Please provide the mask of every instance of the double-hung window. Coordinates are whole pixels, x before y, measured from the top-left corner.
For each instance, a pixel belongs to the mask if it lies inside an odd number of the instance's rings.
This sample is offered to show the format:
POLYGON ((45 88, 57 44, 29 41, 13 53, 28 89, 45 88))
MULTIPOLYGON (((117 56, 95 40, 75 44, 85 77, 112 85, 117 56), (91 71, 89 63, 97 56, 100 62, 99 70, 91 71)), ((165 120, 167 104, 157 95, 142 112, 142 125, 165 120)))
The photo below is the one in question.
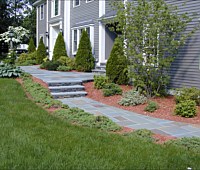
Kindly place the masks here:
POLYGON ((43 20, 44 18, 44 7, 43 3, 40 7, 40 20, 43 20))
POLYGON ((58 16, 60 12, 60 1, 58 0, 52 0, 52 17, 58 16))

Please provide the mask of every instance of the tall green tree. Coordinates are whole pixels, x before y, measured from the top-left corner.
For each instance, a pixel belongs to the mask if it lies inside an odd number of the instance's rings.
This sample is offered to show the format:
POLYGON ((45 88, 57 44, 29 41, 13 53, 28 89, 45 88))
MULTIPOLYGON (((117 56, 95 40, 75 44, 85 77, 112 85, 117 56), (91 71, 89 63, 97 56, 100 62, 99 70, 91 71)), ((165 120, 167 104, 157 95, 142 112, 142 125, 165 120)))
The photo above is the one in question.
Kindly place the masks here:
POLYGON ((91 45, 90 40, 89 38, 86 30, 83 30, 82 33, 78 49, 75 60, 76 68, 79 71, 89 72, 94 68, 95 64, 95 60, 92 54, 92 49, 91 45))
POLYGON ((59 33, 57 38, 55 44, 53 52, 53 60, 57 61, 61 56, 66 56, 67 58, 67 54, 65 44, 64 39, 62 35, 62 33, 59 33))
POLYGON ((32 37, 29 42, 28 51, 28 53, 31 53, 35 51, 36 49, 33 39, 32 37))
POLYGON ((127 84, 129 79, 128 78, 128 61, 124 53, 123 41, 119 38, 116 38, 112 49, 110 55, 106 64, 106 75, 109 79, 111 82, 119 84, 127 84))
POLYGON ((189 17, 186 13, 178 14, 178 7, 168 5, 164 0, 137 0, 128 2, 124 3, 120 1, 114 1, 114 7, 117 11, 117 15, 113 23, 118 23, 117 30, 121 32, 123 36, 123 40, 125 41, 125 46, 126 54, 130 61, 130 76, 133 77, 134 82, 135 86, 142 88, 147 97, 151 97, 158 94, 162 92, 166 87, 169 82, 169 77, 168 72, 173 61, 177 54, 177 51, 180 46, 184 44, 188 37, 192 35, 196 28, 194 28, 190 33, 184 32, 187 26, 192 20, 194 16, 189 17))
POLYGON ((43 61, 46 56, 46 50, 45 46, 43 42, 43 38, 41 36, 39 43, 36 54, 37 56, 36 55, 36 60, 37 64, 39 64, 43 63, 43 61))

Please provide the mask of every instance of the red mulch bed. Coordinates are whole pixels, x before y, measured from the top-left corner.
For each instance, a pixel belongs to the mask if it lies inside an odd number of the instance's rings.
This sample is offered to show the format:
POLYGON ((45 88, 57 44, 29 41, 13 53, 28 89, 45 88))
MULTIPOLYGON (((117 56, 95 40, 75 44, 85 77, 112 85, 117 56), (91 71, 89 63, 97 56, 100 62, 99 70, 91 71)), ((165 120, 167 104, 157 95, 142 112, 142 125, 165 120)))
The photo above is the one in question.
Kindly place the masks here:
MULTIPOLYGON (((190 123, 193 124, 200 125, 200 107, 198 107, 198 113, 196 117, 192 118, 186 118, 175 115, 173 115, 173 113, 175 106, 175 101, 173 96, 169 96, 165 98, 155 97, 157 98, 152 99, 152 101, 154 101, 158 103, 159 107, 159 109, 152 113, 144 111, 144 107, 145 108, 147 104, 140 105, 136 106, 122 106, 118 104, 118 102, 122 97, 121 95, 117 95, 108 97, 104 97, 102 91, 94 88, 93 83, 94 82, 90 82, 84 84, 86 90, 88 94, 87 97, 95 100, 108 105, 113 106, 126 110, 134 112, 141 114, 150 116, 158 118, 170 120, 180 122, 190 123)), ((123 92, 127 91, 133 88, 130 86, 121 85, 121 87, 123 90, 123 92)))

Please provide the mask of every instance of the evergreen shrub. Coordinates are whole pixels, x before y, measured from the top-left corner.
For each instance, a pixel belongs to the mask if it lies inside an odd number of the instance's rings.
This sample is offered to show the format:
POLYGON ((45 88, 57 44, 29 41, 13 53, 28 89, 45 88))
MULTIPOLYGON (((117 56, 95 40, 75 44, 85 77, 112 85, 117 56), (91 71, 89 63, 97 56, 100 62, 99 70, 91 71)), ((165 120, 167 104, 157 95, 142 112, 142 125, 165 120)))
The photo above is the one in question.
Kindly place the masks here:
POLYGON ((106 76, 108 76, 109 80, 114 83, 121 84, 128 84, 128 80, 129 80, 127 75, 128 73, 128 68, 127 70, 128 65, 128 61, 124 54, 123 42, 122 41, 120 38, 116 38, 111 52, 106 65, 106 76))
POLYGON ((195 101, 191 100, 186 100, 184 101, 183 101, 177 104, 175 109, 175 113, 176 115, 180 115, 180 116, 188 118, 196 116, 197 111, 196 106, 196 105, 195 101))
POLYGON ((144 110, 149 112, 153 112, 159 108, 158 104, 156 102, 150 101, 149 101, 147 106, 146 106, 144 110))
POLYGON ((58 61, 47 61, 43 63, 42 64, 40 67, 40 68, 48 70, 56 71, 60 64, 58 61))
POLYGON ((46 56, 46 48, 43 42, 43 38, 41 36, 38 47, 37 52, 36 60, 37 64, 39 64, 43 63, 43 60, 46 56))
POLYGON ((66 62, 68 57, 64 56, 61 56, 57 61, 61 63, 62 66, 66 66, 66 62))
POLYGON ((103 89, 106 83, 107 85, 108 82, 108 77, 107 77, 103 75, 94 75, 94 87, 97 89, 103 89))
POLYGON ((92 49, 91 45, 90 40, 86 31, 84 30, 83 30, 80 41, 78 49, 75 60, 76 68, 76 70, 85 72, 89 72, 94 68, 95 64, 95 60, 92 54, 92 49))
POLYGON ((76 69, 75 60, 75 58, 73 58, 67 57, 66 60, 66 64, 67 66, 72 68, 72 70, 76 69))
POLYGON ((122 94, 122 90, 119 85, 112 83, 108 83, 104 85, 103 90, 103 95, 106 97, 116 95, 121 95, 122 94))
POLYGON ((66 56, 67 58, 67 54, 65 44, 64 39, 62 35, 62 33, 59 33, 57 38, 55 44, 53 52, 53 60, 57 61, 61 56, 66 56))
POLYGON ((29 54, 35 52, 36 51, 36 47, 35 47, 33 39, 31 38, 29 42, 28 51, 29 54))
POLYGON ((57 71, 71 71, 72 69, 72 68, 67 66, 61 65, 57 68, 57 71))

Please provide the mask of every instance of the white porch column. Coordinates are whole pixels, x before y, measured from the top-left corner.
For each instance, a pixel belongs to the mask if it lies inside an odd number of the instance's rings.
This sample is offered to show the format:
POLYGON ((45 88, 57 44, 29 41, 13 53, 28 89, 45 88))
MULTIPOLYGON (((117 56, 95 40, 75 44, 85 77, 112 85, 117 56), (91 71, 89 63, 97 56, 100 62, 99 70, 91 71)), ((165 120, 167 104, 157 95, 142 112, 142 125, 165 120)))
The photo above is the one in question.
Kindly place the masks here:
POLYGON ((68 56, 70 56, 70 44, 71 46, 70 41, 70 35, 71 31, 70 26, 70 5, 71 1, 69 0, 65 0, 64 3, 64 31, 63 29, 64 33, 64 38, 66 46, 66 48, 68 56))
MULTIPOLYGON (((105 25, 102 24, 100 20, 99 22, 99 60, 97 64, 100 65, 100 63, 106 62, 105 61, 105 25)), ((99 3, 99 18, 103 16, 105 13, 105 0, 100 0, 99 3)))

